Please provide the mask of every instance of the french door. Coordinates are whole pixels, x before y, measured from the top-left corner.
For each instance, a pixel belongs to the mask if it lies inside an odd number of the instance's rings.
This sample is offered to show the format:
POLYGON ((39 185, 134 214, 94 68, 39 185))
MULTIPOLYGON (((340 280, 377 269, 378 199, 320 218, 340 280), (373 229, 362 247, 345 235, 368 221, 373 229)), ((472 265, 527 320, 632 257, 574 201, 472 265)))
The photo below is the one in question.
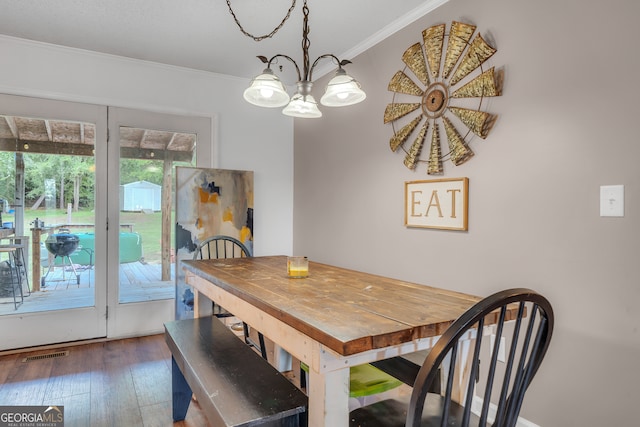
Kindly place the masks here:
MULTIPOLYGON (((114 338, 161 332, 163 322, 174 318, 173 296, 175 269, 172 231, 173 189, 172 168, 176 165, 193 165, 196 157, 202 166, 211 166, 211 119, 188 117, 93 105, 6 95, 0 95, 0 159, 8 164, 0 184, 0 208, 4 221, 10 220, 14 229, 0 230, 0 236, 25 236, 26 265, 21 271, 28 281, 22 284, 21 304, 15 307, 14 298, 3 289, 2 263, 0 258, 0 350, 107 337, 114 338), (66 258, 58 249, 63 245, 54 243, 55 239, 75 239, 75 246, 66 258)), ((0 245, 16 243, 12 240, 0 239, 0 245)))
POLYGON ((163 330, 163 322, 174 319, 175 301, 176 250, 173 245, 175 194, 175 178, 173 172, 175 166, 195 166, 195 158, 201 164, 209 164, 211 159, 211 119, 163 114, 120 108, 109 108, 109 177, 117 177, 120 184, 118 200, 110 196, 108 206, 109 220, 108 241, 108 271, 120 273, 109 281, 108 304, 109 308, 108 332, 111 337, 121 337, 155 333, 163 330), (136 237, 141 237, 143 251, 141 263, 128 263, 130 259, 139 259, 136 237), (150 175, 163 177, 152 182, 145 180, 141 170, 148 171, 150 175))
MULTIPOLYGON (((28 267, 22 270, 29 282, 29 288, 22 286, 21 304, 16 308, 5 285, 0 318, 0 350, 71 341, 107 336, 107 303, 106 246, 107 198, 102 196, 108 194, 107 175, 107 107, 5 95, 0 95, 0 112, 2 127, 0 154, 5 162, 4 174, 8 179, 2 181, 2 196, 7 202, 3 211, 3 220, 9 217, 16 235, 29 238, 29 243, 22 247, 28 267), (52 241, 57 235, 72 236, 65 231, 69 223, 81 223, 94 233, 93 258, 89 269, 81 272, 66 256, 57 256, 56 251, 61 254, 61 246, 52 241), (71 174, 80 181, 80 186, 85 186, 81 222, 73 206, 67 216, 64 189, 71 174), (90 274, 92 282, 90 286, 87 280, 90 274)), ((1 245, 11 244, 11 240, 3 239, 1 245)))

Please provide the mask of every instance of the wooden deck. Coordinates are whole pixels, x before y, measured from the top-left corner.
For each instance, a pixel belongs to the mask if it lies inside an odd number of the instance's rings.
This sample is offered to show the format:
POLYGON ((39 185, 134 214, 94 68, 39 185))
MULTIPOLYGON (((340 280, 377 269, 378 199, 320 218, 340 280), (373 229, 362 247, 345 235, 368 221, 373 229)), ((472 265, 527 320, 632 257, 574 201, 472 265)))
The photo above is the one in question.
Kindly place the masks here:
MULTIPOLYGON (((12 297, 0 297, 0 315, 76 308, 94 305, 94 289, 95 273, 93 269, 81 268, 76 268, 80 281, 79 285, 75 274, 68 265, 66 268, 56 267, 45 279, 45 287, 36 292, 28 293, 25 288, 24 303, 15 310, 12 297)), ((171 281, 161 281, 161 264, 145 264, 138 262, 120 264, 119 276, 120 280, 120 303, 127 303, 174 298, 175 292, 175 280, 173 276, 174 268, 171 268, 172 276, 171 281)), ((43 276, 47 273, 45 269, 43 276)))

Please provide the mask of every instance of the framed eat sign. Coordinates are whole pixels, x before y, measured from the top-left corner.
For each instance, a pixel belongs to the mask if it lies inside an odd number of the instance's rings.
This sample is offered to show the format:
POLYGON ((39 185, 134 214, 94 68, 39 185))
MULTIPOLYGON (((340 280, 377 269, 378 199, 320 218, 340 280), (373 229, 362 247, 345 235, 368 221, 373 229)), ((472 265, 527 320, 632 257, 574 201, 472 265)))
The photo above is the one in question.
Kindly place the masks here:
POLYGON ((408 227, 433 228, 451 230, 468 230, 468 178, 453 178, 449 179, 426 180, 405 182, 405 225, 408 227))

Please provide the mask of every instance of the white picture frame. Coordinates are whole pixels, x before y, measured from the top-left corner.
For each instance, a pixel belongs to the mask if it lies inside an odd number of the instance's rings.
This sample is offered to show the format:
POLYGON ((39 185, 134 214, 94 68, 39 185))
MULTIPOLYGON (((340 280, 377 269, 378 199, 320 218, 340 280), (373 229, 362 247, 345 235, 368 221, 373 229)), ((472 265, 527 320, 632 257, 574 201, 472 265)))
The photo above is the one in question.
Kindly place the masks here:
POLYGON ((459 178, 412 181, 405 182, 405 210, 404 221, 406 227, 430 228, 468 231, 468 200, 469 178, 459 178))

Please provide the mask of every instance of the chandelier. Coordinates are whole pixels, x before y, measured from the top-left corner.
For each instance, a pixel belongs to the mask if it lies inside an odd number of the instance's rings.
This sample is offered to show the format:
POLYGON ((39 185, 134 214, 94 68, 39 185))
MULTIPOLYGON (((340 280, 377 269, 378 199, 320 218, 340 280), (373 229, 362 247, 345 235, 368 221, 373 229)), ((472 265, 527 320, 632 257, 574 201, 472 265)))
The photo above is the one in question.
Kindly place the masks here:
POLYGON ((261 61, 267 65, 263 72, 252 80, 250 86, 245 90, 243 95, 245 100, 254 105, 271 108, 285 107, 282 111, 284 115, 303 118, 315 118, 323 116, 315 99, 311 93, 313 85, 312 72, 321 59, 329 58, 339 66, 335 75, 328 83, 324 94, 319 101, 323 106, 334 107, 353 105, 364 100, 366 96, 359 83, 344 70, 344 66, 352 62, 348 60, 341 60, 332 54, 325 54, 318 57, 310 67, 309 51, 310 44, 308 19, 309 9, 305 0, 303 7, 303 37, 302 41, 303 59, 302 74, 297 63, 289 56, 282 54, 277 54, 269 59, 263 56, 257 56, 261 61), (297 74, 297 89, 294 95, 290 97, 281 81, 273 72, 271 68, 273 64, 277 64, 277 58, 284 58, 294 64, 297 74))

